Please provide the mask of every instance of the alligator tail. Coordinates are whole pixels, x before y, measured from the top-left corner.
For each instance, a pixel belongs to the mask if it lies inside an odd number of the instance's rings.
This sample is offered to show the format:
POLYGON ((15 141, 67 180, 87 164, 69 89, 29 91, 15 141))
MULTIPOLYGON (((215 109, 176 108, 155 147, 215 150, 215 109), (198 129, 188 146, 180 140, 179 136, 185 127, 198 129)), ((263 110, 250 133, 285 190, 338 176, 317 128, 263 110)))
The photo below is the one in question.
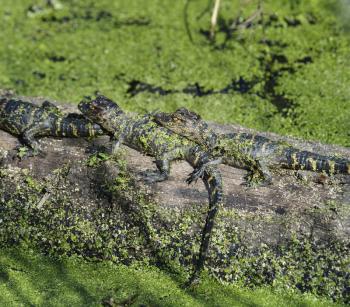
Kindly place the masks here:
POLYGON ((60 136, 75 137, 92 137, 101 135, 105 134, 101 127, 99 125, 92 122, 87 119, 82 115, 78 114, 74 114, 72 113, 56 121, 54 135, 60 136))
POLYGON ((291 169, 295 169, 308 170, 316 172, 325 172, 329 175, 340 174, 350 174, 350 161, 346 159, 328 156, 318 155, 318 154, 306 151, 300 151, 296 149, 292 148, 288 148, 285 152, 285 156, 287 160, 287 167, 291 169))
POLYGON ((223 201, 223 194, 222 179, 221 174, 218 169, 215 165, 209 165, 205 167, 203 172, 202 179, 208 192, 209 196, 209 206, 205 223, 205 225, 202 231, 201 243, 199 252, 198 257, 196 260, 194 270, 188 282, 188 285, 191 285, 197 282, 199 278, 199 275, 204 266, 207 257, 212 230, 214 226, 216 216, 220 205, 223 201))

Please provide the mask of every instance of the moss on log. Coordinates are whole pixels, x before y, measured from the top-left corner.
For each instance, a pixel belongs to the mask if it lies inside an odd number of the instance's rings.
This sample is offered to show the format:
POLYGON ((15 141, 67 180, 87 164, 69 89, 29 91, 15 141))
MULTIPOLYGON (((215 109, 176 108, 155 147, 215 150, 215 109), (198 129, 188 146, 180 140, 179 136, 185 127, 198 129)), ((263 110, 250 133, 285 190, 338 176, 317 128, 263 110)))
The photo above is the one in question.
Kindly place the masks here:
MULTIPOLYGON (((174 164, 169 181, 148 185, 143 179, 143 171, 156 169, 152 159, 124 146, 118 157, 112 157, 98 152, 108 152, 109 142, 107 136, 90 141, 82 139, 61 139, 45 138, 40 141, 46 153, 46 157, 35 157, 21 161, 15 156, 18 139, 0 130, 0 245, 24 244, 33 245, 48 253, 59 254, 77 254, 90 259, 102 260, 107 259, 118 262, 129 263, 136 261, 159 264, 180 272, 190 272, 193 256, 198 253, 201 228, 205 220, 207 205, 207 194, 202 181, 188 187, 184 181, 191 168, 183 162, 174 164)), ((331 179, 305 172, 296 176, 295 172, 284 170, 274 174, 273 184, 266 187, 249 188, 243 185, 244 171, 220 165, 224 180, 225 202, 218 216, 206 268, 213 275, 222 280, 252 286, 267 284, 281 284, 320 294, 325 294, 340 300, 349 301, 350 201, 350 178, 339 176, 331 179)), ((350 158, 350 149, 292 139, 265 133, 268 137, 287 140, 300 148, 327 154, 338 154, 350 158)), ((212 124, 219 132, 248 130, 241 127, 212 124)), ((65 111, 75 111, 76 107, 66 104, 58 104, 65 111)), ((40 104, 41 98, 32 98, 33 102, 40 104)))

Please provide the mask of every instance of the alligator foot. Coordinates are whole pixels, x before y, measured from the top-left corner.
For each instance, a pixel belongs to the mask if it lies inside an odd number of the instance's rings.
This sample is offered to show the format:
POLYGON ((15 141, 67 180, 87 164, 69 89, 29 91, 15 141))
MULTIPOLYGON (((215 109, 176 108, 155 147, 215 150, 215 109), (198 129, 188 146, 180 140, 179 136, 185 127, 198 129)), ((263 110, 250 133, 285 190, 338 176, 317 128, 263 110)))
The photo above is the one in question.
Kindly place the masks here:
POLYGON ((168 177, 166 174, 161 173, 158 171, 150 170, 146 170, 141 173, 142 179, 147 183, 153 183, 165 181, 168 177))
POLYGON ((187 183, 190 184, 193 182, 195 182, 200 178, 202 178, 207 167, 211 165, 216 165, 222 163, 222 159, 220 158, 218 159, 216 159, 203 164, 201 166, 197 167, 190 173, 188 178, 186 180, 187 183))
POLYGON ((272 178, 271 174, 267 171, 261 171, 263 170, 255 171, 257 170, 252 170, 247 173, 248 174, 244 177, 245 181, 245 185, 249 187, 258 187, 267 186, 271 184, 272 182, 272 178))

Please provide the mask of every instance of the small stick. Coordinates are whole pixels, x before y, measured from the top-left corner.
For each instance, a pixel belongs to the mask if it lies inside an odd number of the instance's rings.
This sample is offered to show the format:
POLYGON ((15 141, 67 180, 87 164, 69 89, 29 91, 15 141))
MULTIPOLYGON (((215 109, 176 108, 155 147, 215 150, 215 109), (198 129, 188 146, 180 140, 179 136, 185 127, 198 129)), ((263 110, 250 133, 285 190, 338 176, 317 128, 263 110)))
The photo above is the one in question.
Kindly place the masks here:
POLYGON ((217 19, 220 5, 220 0, 215 0, 215 3, 211 19, 210 39, 213 40, 215 36, 215 28, 217 23, 217 19))
POLYGON ((37 205, 37 208, 40 209, 41 209, 46 201, 50 198, 51 194, 50 192, 46 192, 41 199, 37 205))

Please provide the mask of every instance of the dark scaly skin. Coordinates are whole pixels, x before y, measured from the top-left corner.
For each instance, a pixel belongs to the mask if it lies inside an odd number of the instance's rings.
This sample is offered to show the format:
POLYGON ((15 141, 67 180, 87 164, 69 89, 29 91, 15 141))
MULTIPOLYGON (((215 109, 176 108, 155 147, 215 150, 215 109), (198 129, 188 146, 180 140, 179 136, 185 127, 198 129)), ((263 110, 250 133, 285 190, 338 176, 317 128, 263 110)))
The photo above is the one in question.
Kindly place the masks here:
POLYGON ((207 148, 208 151, 215 157, 222 157, 222 163, 232 166, 246 169, 251 167, 249 159, 258 162, 264 175, 269 174, 269 169, 280 168, 299 170, 306 170, 318 172, 324 172, 329 175, 338 174, 350 174, 350 161, 342 158, 333 157, 320 155, 315 153, 299 150, 284 142, 277 142, 265 137, 247 133, 240 133, 218 134, 208 128, 208 125, 201 119, 199 115, 184 108, 181 108, 173 113, 167 113, 159 112, 152 115, 156 123, 207 148))
POLYGON ((29 102, 11 98, 0 98, 0 129, 19 137, 22 143, 29 147, 28 156, 36 155, 41 152, 37 138, 46 136, 63 137, 92 137, 105 134, 99 125, 95 124, 88 120, 83 115, 75 114, 62 114, 56 106, 48 101, 44 101, 42 106, 37 106, 29 102))
MULTIPOLYGON (((131 117, 125 114, 117 104, 103 96, 98 96, 95 100, 87 101, 82 101, 78 106, 80 110, 87 118, 100 125, 116 142, 115 147, 122 143, 143 153, 156 158, 156 165, 159 171, 159 175, 154 178, 155 181, 162 181, 167 179, 169 175, 171 162, 175 160, 185 160, 194 168, 204 164, 210 164, 210 158, 207 153, 203 151, 201 147, 185 138, 177 135, 167 129, 158 126, 149 116, 137 117, 131 117)), ((201 175, 209 194, 209 208, 205 225, 203 230, 199 255, 195 265, 194 272, 191 277, 189 283, 192 284, 198 280, 199 274, 203 267, 207 254, 210 238, 218 208, 222 200, 222 182, 221 175, 215 166, 208 165, 204 169, 201 175)), ((188 183, 199 178, 195 176, 188 178, 188 183)))

